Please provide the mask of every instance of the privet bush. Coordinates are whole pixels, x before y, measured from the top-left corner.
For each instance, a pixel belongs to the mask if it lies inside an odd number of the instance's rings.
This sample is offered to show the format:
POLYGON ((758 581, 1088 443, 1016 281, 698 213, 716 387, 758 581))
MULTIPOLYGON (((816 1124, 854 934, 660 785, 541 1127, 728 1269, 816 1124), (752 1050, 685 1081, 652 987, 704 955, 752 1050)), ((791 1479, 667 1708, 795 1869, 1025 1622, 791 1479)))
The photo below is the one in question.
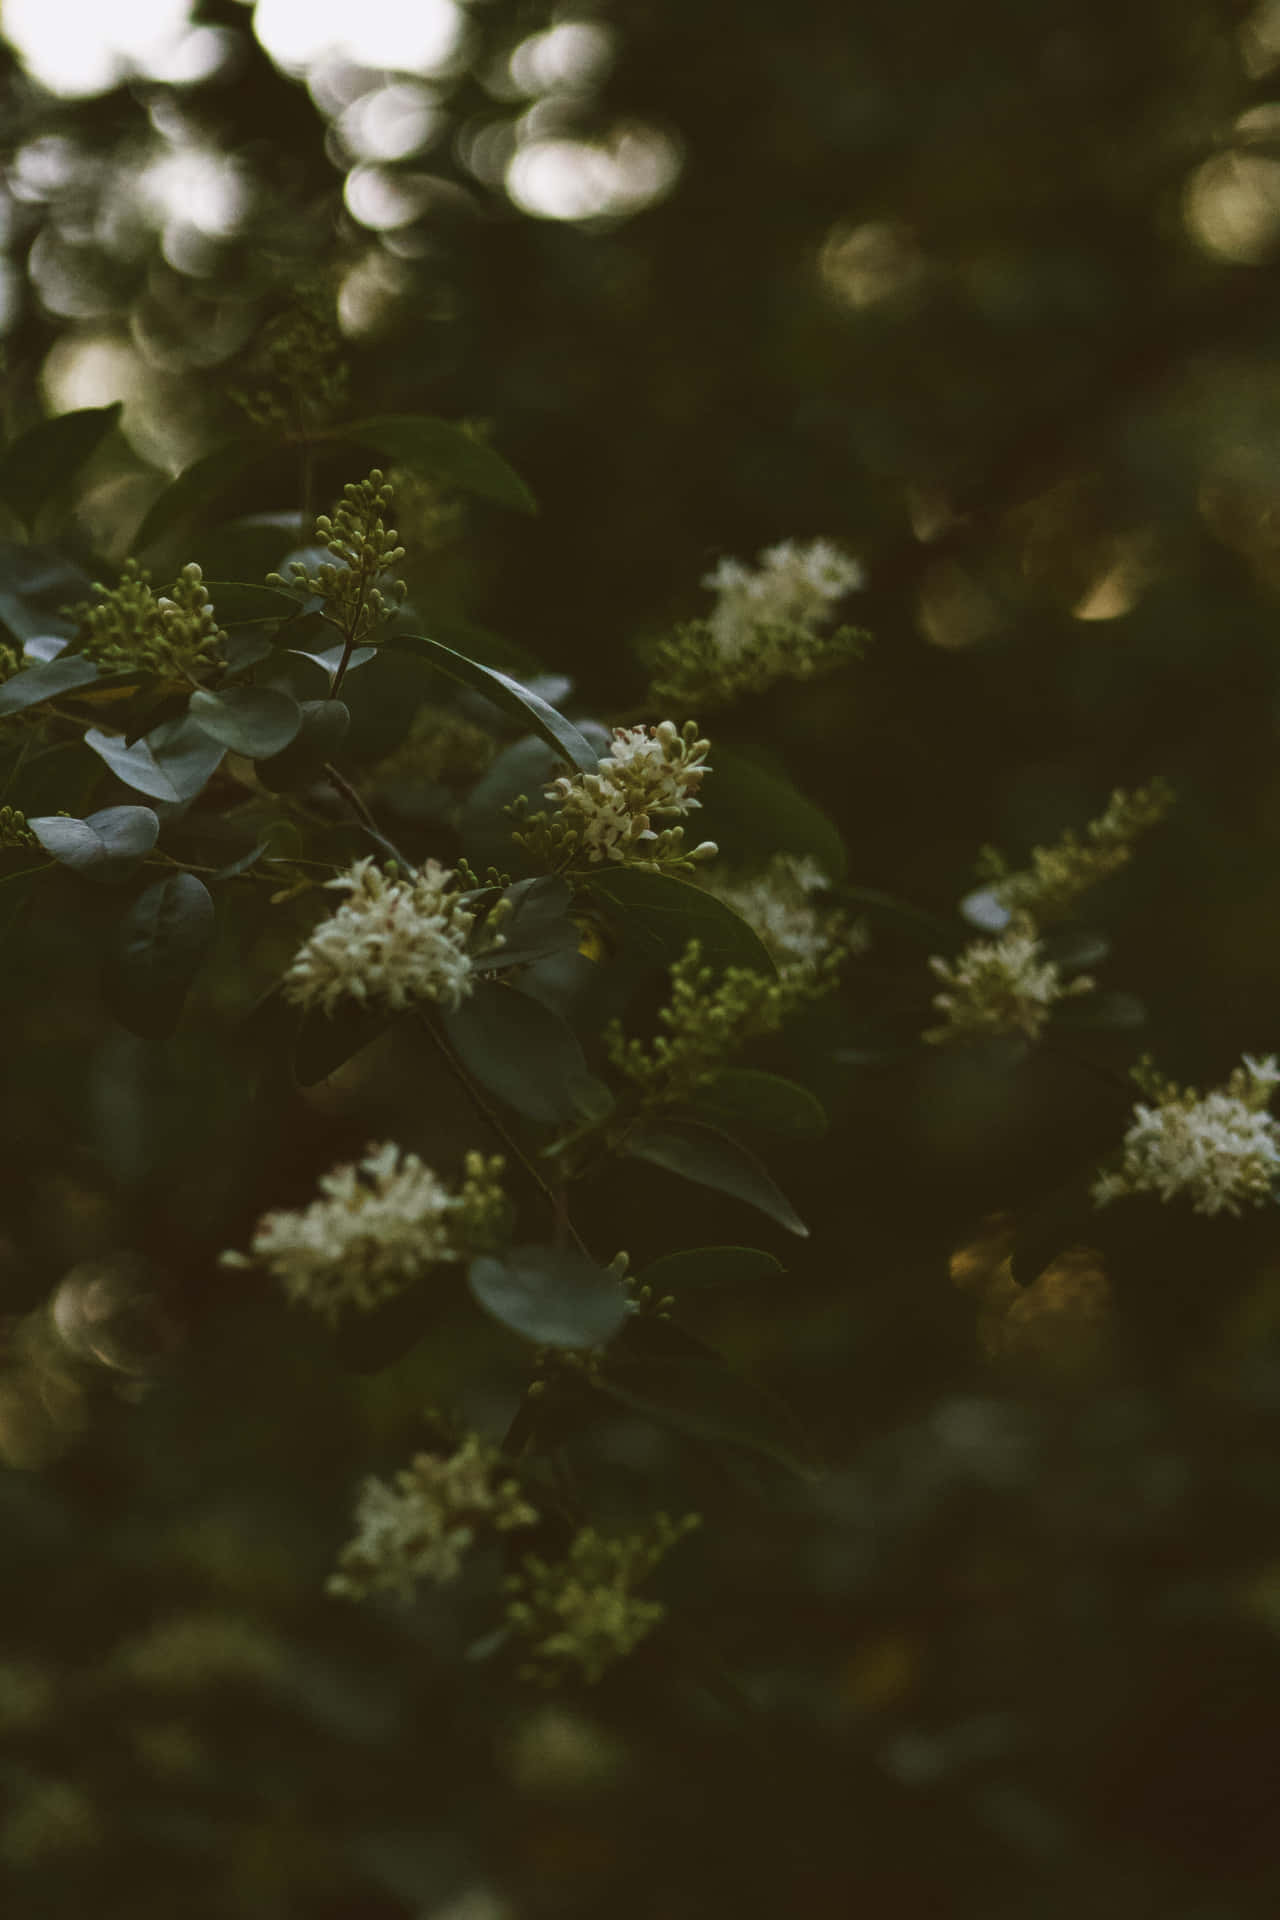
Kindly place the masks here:
MULTIPOLYGON (((620 1248, 579 1228, 580 1196, 644 1163, 797 1237, 807 1225, 756 1149, 761 1131, 804 1137, 825 1124, 814 1088, 754 1064, 760 1044, 823 1010, 830 1067, 925 1057, 931 1048, 1070 1052, 1089 1029, 1138 1026, 1142 981, 1109 979, 1106 938, 1088 922, 1091 890, 1135 858, 1177 798, 1163 781, 1113 795, 1100 816, 1015 869, 985 849, 947 952, 892 950, 893 985, 916 1034, 873 1037, 878 897, 851 883, 840 836, 804 795, 804 771, 759 762, 733 726, 734 702, 790 679, 860 671, 868 637, 840 621, 861 584, 857 560, 828 541, 782 541, 752 569, 727 559, 705 580, 715 607, 658 647, 642 712, 586 713, 565 680, 497 644, 447 645, 415 611, 386 469, 350 481, 266 579, 207 580, 192 560, 164 587, 134 558, 4 653, 0 694, 3 878, 26 935, 70 912, 96 928, 98 1013, 151 1042, 200 1033, 220 1118, 170 1176, 205 1192, 194 1254, 217 1287, 274 1289, 329 1330, 334 1368, 399 1364, 462 1299, 505 1329, 527 1377, 501 1425, 477 1432, 447 1406, 427 1412, 437 1443, 362 1488, 352 1517, 334 1509, 332 1596, 349 1605, 467 1579, 471 1652, 522 1685, 588 1685, 671 1629, 663 1579, 694 1528, 713 1552, 717 1515, 650 1510, 628 1529, 564 1468, 566 1437, 583 1446, 617 1405, 690 1434, 725 1460, 820 1484, 800 1421, 744 1387, 726 1422, 728 1361, 682 1326, 682 1296, 779 1268, 766 1248, 675 1240, 638 1273, 620 1248), (248 1166, 233 1146, 240 1116, 306 1140, 307 1165, 280 1155, 248 1166), (370 723, 381 676, 394 675, 395 738, 370 723), (703 829, 723 820, 731 849, 703 829)), ((1110 1159, 1083 1166, 1035 1249, 1014 1252, 1026 1280, 1079 1241, 1108 1250, 1109 1225, 1145 1196, 1179 1216, 1247 1215, 1274 1199, 1280 1136, 1267 1105, 1280 1074, 1273 1056, 1245 1057, 1210 1094, 1180 1090, 1144 1060, 1110 1159)), ((382 444, 409 486, 471 489, 516 509, 529 503, 518 477, 472 433, 403 416, 329 429, 332 445, 382 444)), ((139 549, 213 514, 229 471, 224 454, 177 479, 146 516, 139 549)), ((110 414, 79 416, 86 451, 110 414)), ((458 1382, 458 1402, 485 1399, 482 1382, 458 1382)))

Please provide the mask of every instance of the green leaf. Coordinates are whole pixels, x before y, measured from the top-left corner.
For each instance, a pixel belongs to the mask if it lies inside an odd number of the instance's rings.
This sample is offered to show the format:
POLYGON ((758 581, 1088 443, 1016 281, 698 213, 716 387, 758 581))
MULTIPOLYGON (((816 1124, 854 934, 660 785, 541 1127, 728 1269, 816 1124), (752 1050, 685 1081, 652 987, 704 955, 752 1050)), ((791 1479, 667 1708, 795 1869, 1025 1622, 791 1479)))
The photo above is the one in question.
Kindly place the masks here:
POLYGON ((574 725, 536 694, 495 668, 484 666, 423 635, 395 635, 384 644, 389 650, 409 652, 423 659, 455 683, 471 688, 514 717, 544 740, 562 758, 579 771, 596 772, 601 754, 574 725))
POLYGON ((644 958, 656 965, 669 966, 678 959, 691 939, 700 939, 704 961, 718 967, 741 966, 772 976, 776 970, 772 959, 750 926, 715 896, 683 879, 619 865, 590 877, 589 892, 613 907, 622 918, 624 938, 634 944, 644 958))
POLYGON ((302 724, 302 710, 292 696, 276 688, 248 686, 217 693, 202 689, 192 693, 187 711, 198 729, 220 745, 254 759, 268 758, 283 751, 296 739, 302 724))
POLYGON ((306 1088, 318 1083, 355 1055, 381 1037, 402 1014, 384 1006, 364 1006, 348 1001, 338 1007, 331 1016, 312 1009, 305 1013, 297 1030, 293 1061, 294 1076, 299 1086, 306 1088))
POLYGON ((582 932, 568 916, 574 895, 567 883, 556 875, 518 881, 505 891, 506 910, 497 923, 503 944, 478 950, 472 956, 473 964, 481 970, 500 971, 565 951, 577 951, 582 932))
POLYGON ((767 1132, 796 1139, 820 1138, 828 1128, 828 1116, 820 1101, 808 1089, 780 1076, 754 1069, 731 1068, 722 1070, 698 1095, 695 1103, 699 1113, 714 1123, 744 1124, 767 1132))
POLYGON ((794 1418, 783 1405, 729 1369, 718 1354, 667 1322, 637 1319, 627 1328, 626 1342, 636 1333, 659 1350, 637 1355, 621 1352, 591 1381, 596 1392, 656 1422, 710 1445, 740 1449, 769 1460, 794 1474, 805 1475, 812 1470, 803 1456, 809 1450, 794 1418))
POLYGON ((842 881, 847 870, 847 854, 842 837, 831 821, 784 776, 766 769, 744 755, 716 745, 710 757, 710 772, 700 791, 701 808, 697 837, 714 839, 728 858, 737 862, 760 861, 762 849, 812 856, 829 882, 842 881))
POLYGON ((265 584, 207 580, 204 584, 210 596, 219 625, 226 627, 236 627, 290 619, 298 616, 302 608, 296 596, 265 584))
POLYGON ((626 1292, 618 1277, 576 1252, 538 1247, 511 1248, 502 1259, 482 1255, 472 1261, 469 1271, 469 1288, 479 1304, 505 1327, 538 1344, 571 1349, 599 1346, 611 1339, 625 1323, 629 1310, 626 1292))
POLYGON ((809 1230, 760 1163, 742 1144, 700 1121, 673 1120, 640 1123, 626 1138, 624 1152, 674 1172, 686 1179, 727 1194, 759 1210, 793 1234, 807 1238, 809 1230))
POLYGON ((24 669, 0 685, 0 717, 19 712, 94 682, 99 678, 99 668, 81 654, 60 654, 47 662, 24 669))
POLYGON ((68 868, 96 879, 113 880, 123 877, 153 848, 159 832, 159 820, 151 808, 128 805, 101 810, 81 820, 58 815, 29 818, 27 823, 42 847, 68 868))
MULTIPOLYGON (((312 651, 302 647, 292 647, 285 649, 289 653, 313 662, 321 668, 332 685, 346 650, 343 641, 321 651, 312 651)), ((354 648, 347 659, 346 672, 351 673, 376 656, 378 649, 372 646, 354 648)))
POLYGON ((154 798, 174 803, 191 799, 203 789, 225 755, 225 747, 211 739, 191 718, 185 715, 161 724, 131 746, 125 746, 122 736, 89 729, 84 736, 85 744, 102 759, 123 783, 154 798))
POLYGON ((116 402, 104 407, 70 411, 35 424, 0 452, 0 498, 29 530, 43 507, 89 459, 119 420, 123 403, 116 402))
POLYGON ((649 1287, 657 1298, 670 1294, 678 1297, 690 1288, 718 1288, 749 1285, 760 1279, 785 1272, 783 1265, 773 1254, 760 1250, 736 1246, 711 1246, 689 1249, 661 1257, 647 1266, 636 1276, 638 1285, 649 1287))
POLYGON ((350 712, 343 701, 330 699, 301 702, 299 731, 292 743, 278 754, 259 760, 256 769, 259 779, 271 792, 283 792, 309 785, 320 777, 325 763, 333 758, 343 744, 350 726, 350 712))
POLYGON ((840 887, 841 903, 860 909, 870 917, 897 924, 906 932, 931 943, 944 942, 949 949, 955 942, 955 925, 942 917, 901 898, 878 890, 861 887, 840 887))
POLYGON ((103 980, 108 1005, 115 1018, 130 1031, 149 1038, 169 1032, 177 1022, 188 988, 215 936, 215 917, 212 899, 202 882, 193 874, 180 871, 147 887, 134 901, 115 932, 103 980))
POLYGON ((345 1314, 336 1334, 337 1356, 345 1371, 359 1376, 382 1372, 393 1366, 417 1345, 431 1326, 439 1320, 452 1294, 441 1286, 441 1275, 437 1272, 371 1311, 345 1314))
POLYGON ((371 449, 435 483, 451 485, 520 511, 536 513, 536 502, 524 482, 498 454, 458 426, 429 415, 381 415, 336 426, 324 437, 371 449))
POLYGON ((148 509, 133 539, 132 548, 139 552, 198 515, 206 515, 261 464, 269 447, 261 440, 242 439, 230 442, 201 457, 164 488, 148 509))
POLYGON ((459 1008, 442 1013, 441 1024, 453 1053, 475 1079, 526 1118, 545 1126, 559 1126, 606 1116, 614 1103, 608 1089, 588 1068, 580 1043, 567 1023, 543 1004, 509 985, 482 980, 459 1008))

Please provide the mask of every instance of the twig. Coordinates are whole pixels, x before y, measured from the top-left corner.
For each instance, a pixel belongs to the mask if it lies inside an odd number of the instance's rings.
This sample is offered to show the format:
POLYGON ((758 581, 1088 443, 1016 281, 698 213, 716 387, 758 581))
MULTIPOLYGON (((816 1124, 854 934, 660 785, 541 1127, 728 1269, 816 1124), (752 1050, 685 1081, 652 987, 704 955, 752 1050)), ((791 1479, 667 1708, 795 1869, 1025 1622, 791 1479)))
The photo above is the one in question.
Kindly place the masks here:
POLYGON ((323 768, 326 778, 351 808, 370 837, 407 873, 415 872, 414 866, 381 831, 367 806, 359 794, 333 764, 325 762, 323 768))

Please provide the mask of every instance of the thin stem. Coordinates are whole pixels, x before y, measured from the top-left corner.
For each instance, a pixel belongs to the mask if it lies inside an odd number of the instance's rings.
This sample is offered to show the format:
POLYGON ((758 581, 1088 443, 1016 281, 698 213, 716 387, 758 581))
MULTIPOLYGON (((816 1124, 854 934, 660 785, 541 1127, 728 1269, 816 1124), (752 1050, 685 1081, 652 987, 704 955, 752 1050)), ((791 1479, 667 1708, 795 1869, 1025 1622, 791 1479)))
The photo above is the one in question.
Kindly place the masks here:
POLYGON ((323 770, 330 783, 351 808, 370 837, 409 874, 414 871, 413 865, 381 831, 363 799, 333 764, 325 762, 323 770))
POLYGON ((565 1195, 551 1186, 512 1134, 506 1124, 455 1057, 442 1036, 424 1013, 420 1021, 437 1048, 449 1070, 464 1088, 477 1109, 550 1206, 558 1233, 568 1238, 584 1257, 592 1259, 589 1250, 570 1219, 565 1195))
POLYGON ((353 630, 344 636, 344 650, 335 673, 327 698, 335 700, 343 681, 355 644, 355 634, 353 630))

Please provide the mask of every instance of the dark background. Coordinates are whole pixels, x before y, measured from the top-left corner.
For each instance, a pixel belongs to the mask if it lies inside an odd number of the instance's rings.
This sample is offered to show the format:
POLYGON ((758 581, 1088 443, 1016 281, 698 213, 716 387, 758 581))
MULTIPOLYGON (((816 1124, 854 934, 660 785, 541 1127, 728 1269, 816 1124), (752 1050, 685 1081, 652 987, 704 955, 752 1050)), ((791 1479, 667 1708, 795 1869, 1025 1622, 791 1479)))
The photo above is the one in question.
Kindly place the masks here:
MULTIPOLYGON (((674 1627, 591 1695, 545 1703, 462 1661, 486 1583, 403 1612, 347 1609, 321 1595, 360 1475, 406 1457, 424 1396, 500 1430, 522 1359, 464 1317, 391 1377, 344 1379, 314 1328, 208 1276, 233 1096, 188 1028, 167 1055, 104 1030, 66 935, 7 967, 5 1309, 13 1315, 0 1406, 8 1628, 0 1691, 8 1813, 0 1850, 22 1916, 637 1916, 812 1912, 1227 1920, 1275 1912, 1279 1585, 1277 1263, 1267 1229, 1157 1218, 1126 1263, 1082 1256, 1020 1293, 1002 1265, 1010 1224, 1119 1139, 1135 1052, 1202 1086, 1277 1045, 1276 595, 1280 587, 1280 21, 1273 8, 1167 0, 800 5, 634 0, 573 13, 608 29, 613 61, 595 86, 543 100, 540 136, 606 143, 621 127, 658 130, 680 167, 664 198, 575 222, 535 217, 504 193, 500 168, 527 105, 502 76, 549 10, 489 0, 438 93, 436 138, 390 165, 421 214, 379 236, 343 206, 351 152, 303 85, 272 66, 234 3, 198 10, 228 35, 225 66, 189 87, 141 75, 98 97, 58 101, 11 66, 3 79, 11 301, 6 398, 11 431, 55 407, 127 398, 124 426, 53 527, 91 569, 118 561, 161 478, 231 432, 257 332, 306 272, 345 289, 354 410, 480 418, 541 503, 527 522, 478 504, 423 570, 423 590, 574 678, 581 710, 609 718, 642 696, 644 642, 707 608, 699 581, 721 556, 824 535, 862 556, 869 580, 855 613, 875 638, 864 664, 714 716, 716 737, 771 751, 842 829, 853 881, 950 918, 984 840, 1014 856, 1101 811, 1112 787, 1168 775, 1178 808, 1097 906, 1114 945, 1105 980, 1146 1000, 1146 1031, 1088 1035, 1018 1067, 935 1051, 861 1070, 829 1064, 830 1030, 813 1021, 773 1054, 829 1098, 828 1141, 771 1163, 814 1227, 783 1280, 690 1309, 698 1329, 800 1410, 830 1474, 810 1485, 760 1484, 641 1424, 620 1422, 591 1461, 605 1509, 699 1506, 707 1522, 668 1570, 674 1627), (163 1272, 164 1313, 107 1330, 92 1373, 43 1340, 36 1310, 70 1268, 139 1241, 163 1272), (234 158, 250 191, 230 232, 167 237, 138 177, 166 140, 234 158), (194 1084, 223 1116, 207 1135, 184 1121, 194 1084)), ((687 1201, 655 1177, 602 1190, 581 1221, 602 1252, 771 1237, 728 1203, 687 1201)), ((929 935, 885 917, 841 1019, 910 1037, 927 1019, 929 935)), ((394 77, 370 71, 333 79, 354 100, 394 77)), ((285 507, 265 476, 241 508, 285 507)), ((218 555, 199 534, 159 561, 218 555)))

